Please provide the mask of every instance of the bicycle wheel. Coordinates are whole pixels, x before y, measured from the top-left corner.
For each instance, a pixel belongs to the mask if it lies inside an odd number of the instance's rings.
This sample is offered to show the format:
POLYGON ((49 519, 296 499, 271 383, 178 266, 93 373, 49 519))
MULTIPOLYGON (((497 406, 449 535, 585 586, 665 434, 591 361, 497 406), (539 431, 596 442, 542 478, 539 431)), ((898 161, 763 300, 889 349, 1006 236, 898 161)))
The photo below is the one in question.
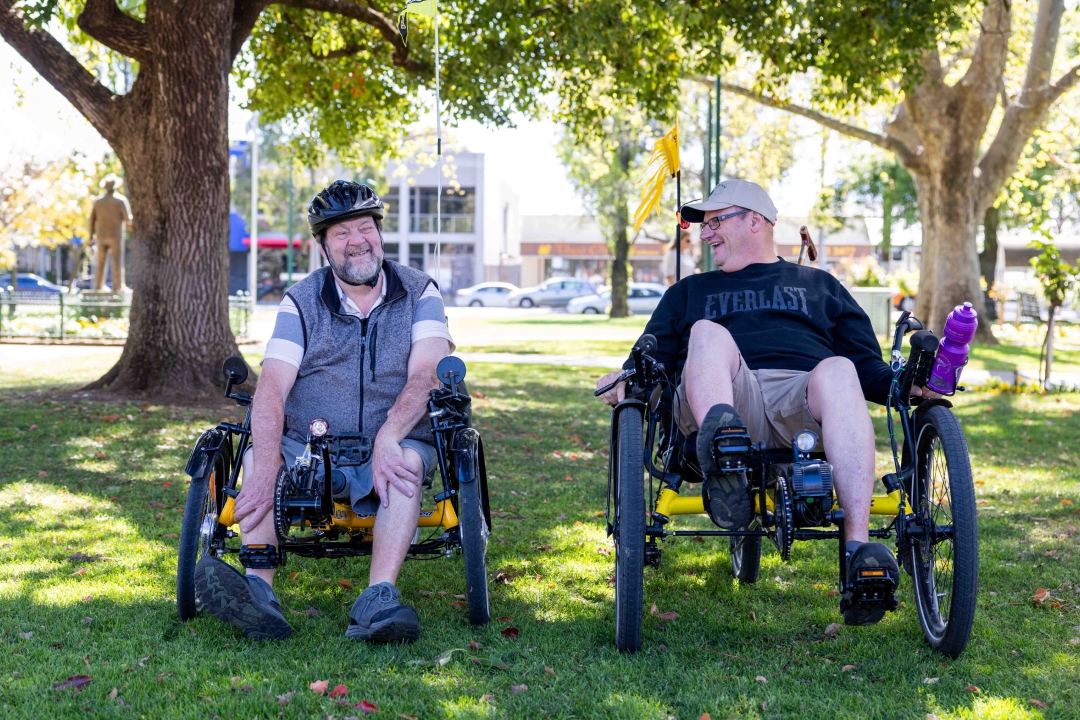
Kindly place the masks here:
POLYGON ((223 486, 227 479, 227 466, 225 454, 219 452, 206 463, 205 470, 196 477, 192 477, 187 496, 179 544, 176 588, 178 613, 181 620, 193 619, 198 611, 195 595, 194 573, 197 562, 207 554, 217 555, 216 541, 225 528, 219 528, 218 519, 224 499, 223 486))
POLYGON ((761 536, 751 536, 737 537, 733 536, 729 538, 731 564, 733 573, 740 582, 750 584, 755 583, 759 576, 762 541, 761 536))
POLYGON ((474 625, 486 624, 490 619, 488 581, 486 569, 486 553, 490 530, 484 512, 480 475, 481 461, 478 448, 479 435, 470 427, 461 432, 464 448, 455 451, 455 470, 458 480, 458 504, 460 535, 465 568, 466 590, 470 623, 474 625))
POLYGON ((948 408, 937 405, 920 415, 916 432, 916 460, 911 499, 921 530, 912 536, 909 556, 920 623, 928 643, 943 654, 955 658, 963 651, 970 637, 976 606, 978 559, 978 531, 972 471, 965 438, 959 422, 948 408))
POLYGON ((643 415, 640 406, 630 405, 619 410, 616 415, 616 429, 617 447, 612 459, 615 464, 615 503, 614 534, 616 562, 616 645, 619 651, 634 652, 640 648, 642 635, 643 585, 645 542, 644 460, 642 435, 643 415))

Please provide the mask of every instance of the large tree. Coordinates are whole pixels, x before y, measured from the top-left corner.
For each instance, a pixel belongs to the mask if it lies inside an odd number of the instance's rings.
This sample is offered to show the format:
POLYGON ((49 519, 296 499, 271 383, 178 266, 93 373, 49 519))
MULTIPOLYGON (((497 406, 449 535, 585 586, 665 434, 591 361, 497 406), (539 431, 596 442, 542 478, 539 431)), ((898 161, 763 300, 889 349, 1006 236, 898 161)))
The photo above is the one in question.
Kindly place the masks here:
MULTIPOLYGON (((876 145, 892 153, 915 180, 922 231, 921 278, 916 313, 939 330, 953 306, 968 300, 981 311, 984 307, 975 234, 987 210, 995 203, 1034 132, 1044 123, 1050 108, 1080 81, 1080 62, 1055 77, 1053 70, 1058 55, 1076 52, 1075 47, 1058 52, 1065 0, 1038 0, 1035 12, 1021 16, 1035 5, 1003 0, 986 0, 975 15, 969 40, 961 28, 953 27, 925 49, 916 72, 917 81, 902 86, 896 103, 880 131, 858 126, 811 107, 792 103, 779 94, 728 83, 728 90, 812 119, 829 128, 876 145), (1013 73, 1011 52, 1022 55, 1027 62, 1020 72, 1013 73), (1019 75, 1017 86, 1009 87, 1013 74, 1019 75)), ((900 79, 882 72, 877 78, 884 88, 900 79)), ((980 325, 980 337, 991 342, 989 323, 980 325)))
MULTIPOLYGON (((432 81, 433 61, 430 30, 415 31, 405 46, 390 15, 405 3, 389 5, 380 0, 85 0, 0 0, 0 35, 85 116, 112 147, 123 164, 134 219, 131 330, 120 362, 97 383, 125 392, 162 392, 187 396, 213 390, 221 358, 237 350, 228 326, 226 243, 228 196, 227 132, 228 76, 234 65, 249 91, 249 106, 296 129, 298 151, 331 146, 345 157, 361 137, 375 153, 388 152, 424 106, 415 92, 432 81), (129 59, 135 81, 112 89, 98 80, 76 56, 89 44, 129 59), (49 31, 68 32, 67 46, 49 31)), ((879 92, 865 73, 897 73, 931 40, 951 7, 949 0, 914 0, 905 3, 851 2, 672 3, 661 0, 554 0, 444 0, 444 98, 449 115, 505 124, 513 111, 536 113, 549 93, 558 92, 557 115, 578 138, 598 133, 608 105, 596 102, 599 78, 612 78, 607 95, 654 118, 670 119, 678 100, 678 78, 718 71, 724 62, 724 28, 731 28, 741 45, 773 67, 777 78, 814 68, 836 88, 863 98, 879 92)))

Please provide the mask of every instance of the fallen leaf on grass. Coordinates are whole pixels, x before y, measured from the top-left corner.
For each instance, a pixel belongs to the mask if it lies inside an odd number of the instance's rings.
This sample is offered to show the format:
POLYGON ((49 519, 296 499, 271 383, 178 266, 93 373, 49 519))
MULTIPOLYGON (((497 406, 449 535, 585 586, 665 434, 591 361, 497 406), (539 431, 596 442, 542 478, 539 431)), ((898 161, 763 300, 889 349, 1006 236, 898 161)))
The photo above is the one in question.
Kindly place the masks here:
POLYGON ((554 670, 554 669, 549 666, 545 666, 545 672, 551 676, 556 678, 556 674, 554 670))
POLYGON ((466 603, 460 600, 456 600, 450 603, 451 607, 459 609, 465 609, 468 607, 466 603))
POLYGON ((117 421, 121 418, 118 414, 110 414, 102 416, 102 422, 108 423, 112 423, 117 421))
POLYGON ((1036 699, 1029 699, 1029 702, 1039 708, 1044 709, 1048 707, 1046 703, 1036 699))
POLYGON ((69 689, 79 689, 92 682, 92 678, 85 675, 73 675, 62 681, 58 681, 53 683, 54 690, 61 691, 69 689))
POLYGON ((467 596, 463 594, 455 594, 454 597, 459 600, 466 600, 467 596))
POLYGON ((470 639, 469 644, 469 648, 474 651, 479 651, 481 647, 476 641, 470 639))
POLYGON ((1070 506, 1074 504, 1072 500, 1068 499, 1063 499, 1060 504, 1064 506, 1070 506))
POLYGON ((825 638, 835 638, 840 632, 842 628, 842 625, 838 623, 831 623, 826 627, 825 632, 825 638))
POLYGON ((277 695, 276 697, 279 703, 280 704, 285 706, 289 705, 290 701, 295 694, 296 691, 290 691, 281 695, 277 695))
POLYGON ((328 695, 329 698, 335 698, 340 697, 346 695, 348 691, 347 687, 343 684, 339 684, 330 691, 328 695))
POLYGON ((850 664, 846 665, 844 665, 841 670, 842 673, 855 670, 857 666, 850 664))
POLYGON ((313 607, 309 607, 309 608, 306 612, 307 615, 312 617, 319 616, 323 615, 323 613, 317 609, 313 607))
POLYGON ((824 595, 825 598, 837 596, 839 594, 838 590, 834 588, 827 591, 824 595))
POLYGON ((73 576, 80 576, 84 575, 87 571, 88 568, 84 566, 78 570, 70 574, 73 576))
POLYGON ((711 720, 711 716, 708 712, 704 712, 699 716, 698 720, 711 720))
MULTIPOLYGON (((418 720, 418 716, 414 715, 410 715, 403 713, 399 713, 398 717, 402 720, 418 720)), ((475 393, 474 396, 475 398, 475 393)))
POLYGON ((767 684, 767 679, 763 676, 755 676, 755 680, 762 683, 767 684))
POLYGON ((650 613, 651 615, 655 615, 659 614, 659 611, 657 605, 653 602, 650 609, 650 613))
POLYGON ((164 539, 175 539, 179 537, 178 534, 174 533, 166 533, 162 535, 163 540, 164 539))
POLYGON ((21 638, 25 640, 29 640, 33 637, 34 633, 33 631, 28 631, 26 632, 20 632, 18 633, 21 638))
POLYGON ((327 680, 318 680, 309 684, 309 689, 318 694, 322 694, 326 692, 328 688, 329 684, 327 680))
POLYGON ((659 620, 666 622, 672 621, 679 618, 678 612, 670 611, 661 614, 658 616, 659 620))
POLYGON ((114 689, 113 687, 108 695, 109 700, 114 700, 117 698, 118 694, 118 689, 114 687, 114 689))
POLYGON ((95 456, 96 459, 106 459, 107 456, 105 452, 97 452, 95 456))
POLYGON ((507 638, 517 638, 519 635, 519 629, 515 627, 508 627, 500 631, 500 634, 507 638))
POLYGON ((88 555, 80 551, 75 553, 66 559, 73 562, 99 562, 103 560, 102 555, 88 555))
POLYGON ((337 581, 337 585, 344 589, 349 590, 354 590, 354 586, 352 582, 346 579, 340 579, 337 581))
POLYGON ((498 570, 493 577, 494 582, 501 582, 504 584, 509 584, 521 575, 521 571, 512 566, 507 566, 498 570))
POLYGON ((39 471, 38 474, 39 477, 44 478, 48 476, 48 472, 46 471, 39 471))
POLYGON ((1049 593, 1047 589, 1043 588, 1038 588, 1035 593, 1032 599, 1032 603, 1037 606, 1043 605, 1048 598, 1049 600, 1049 593))
POLYGON ((980 688, 976 686, 972 685, 965 686, 965 690, 976 694, 981 692, 980 688))
POLYGON ((298 571, 294 571, 289 575, 288 580, 291 581, 295 581, 298 576, 299 576, 300 572, 298 571))
POLYGON ((926 684, 933 684, 938 682, 940 678, 936 677, 929 677, 923 679, 923 683, 926 684))
POLYGON ((512 685, 510 690, 514 693, 518 693, 526 691, 530 688, 525 684, 518 685, 512 685))

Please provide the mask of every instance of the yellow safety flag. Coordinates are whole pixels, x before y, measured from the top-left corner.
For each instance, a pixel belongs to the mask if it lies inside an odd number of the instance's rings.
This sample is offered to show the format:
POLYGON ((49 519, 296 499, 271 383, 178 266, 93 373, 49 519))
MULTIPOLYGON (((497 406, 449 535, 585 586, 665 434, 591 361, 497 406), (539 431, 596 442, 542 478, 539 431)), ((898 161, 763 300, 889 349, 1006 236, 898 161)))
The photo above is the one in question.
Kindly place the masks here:
POLYGON ((399 32, 402 36, 403 42, 407 44, 408 29, 406 15, 413 14, 435 18, 437 11, 437 0, 408 0, 405 7, 399 16, 399 32))
POLYGON ((667 177, 675 177, 681 168, 679 151, 678 120, 676 119, 675 127, 657 141, 647 168, 656 166, 652 174, 641 180, 645 185, 640 197, 640 203, 634 214, 634 233, 638 231, 647 217, 658 208, 667 177))

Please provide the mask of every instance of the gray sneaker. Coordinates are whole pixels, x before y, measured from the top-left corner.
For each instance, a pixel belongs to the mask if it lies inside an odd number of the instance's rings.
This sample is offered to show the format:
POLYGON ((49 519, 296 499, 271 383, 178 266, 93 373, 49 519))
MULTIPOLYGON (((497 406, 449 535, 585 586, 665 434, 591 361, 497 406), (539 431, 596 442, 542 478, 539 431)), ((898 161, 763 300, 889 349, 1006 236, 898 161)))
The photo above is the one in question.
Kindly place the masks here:
POLYGON ((270 639, 284 639, 291 635, 292 629, 283 614, 282 605, 270 585, 258 577, 244 575, 227 563, 213 556, 206 556, 198 562, 195 572, 196 603, 214 617, 237 626, 245 636, 255 640, 270 639))
POLYGON ((413 607, 400 603, 400 592, 392 583, 384 582, 369 587, 363 591, 354 603, 350 612, 349 625, 345 633, 348 638, 382 643, 413 642, 419 638, 420 626, 418 615, 413 607))

